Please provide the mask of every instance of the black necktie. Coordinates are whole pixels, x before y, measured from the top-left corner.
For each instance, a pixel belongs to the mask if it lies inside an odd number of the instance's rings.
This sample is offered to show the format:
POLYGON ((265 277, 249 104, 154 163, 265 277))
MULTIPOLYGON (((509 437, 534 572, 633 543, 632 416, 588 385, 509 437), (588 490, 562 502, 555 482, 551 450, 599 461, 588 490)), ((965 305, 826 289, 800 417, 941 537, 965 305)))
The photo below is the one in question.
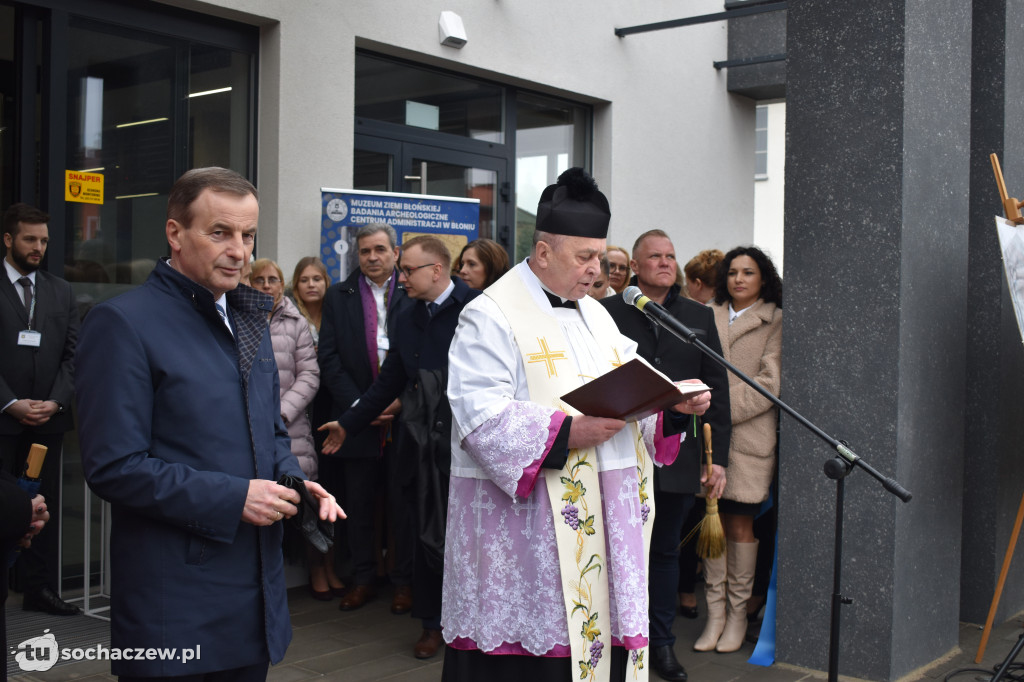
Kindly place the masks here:
POLYGON ((24 291, 23 296, 24 304, 27 311, 31 311, 31 306, 33 298, 32 287, 32 282, 27 276, 23 276, 16 281, 22 286, 24 291))
POLYGON ((545 290, 543 290, 553 308, 559 308, 559 307, 572 309, 576 309, 577 305, 576 301, 568 300, 563 301, 561 298, 545 290))
POLYGON ((428 315, 432 318, 436 313, 439 307, 439 304, 435 302, 431 302, 427 304, 428 315))

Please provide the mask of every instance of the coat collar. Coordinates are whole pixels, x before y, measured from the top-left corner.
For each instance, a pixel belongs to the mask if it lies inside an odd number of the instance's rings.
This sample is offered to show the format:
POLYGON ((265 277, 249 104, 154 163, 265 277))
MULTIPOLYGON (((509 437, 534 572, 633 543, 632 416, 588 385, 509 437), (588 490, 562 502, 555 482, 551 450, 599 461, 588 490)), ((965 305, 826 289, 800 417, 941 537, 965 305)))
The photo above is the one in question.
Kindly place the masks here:
MULTIPOLYGON (((671 286, 664 302, 662 306, 666 308, 674 303, 677 298, 679 298, 682 289, 680 284, 676 283, 671 286)), ((630 279, 628 285, 639 287, 638 276, 634 274, 630 279)), ((622 294, 616 294, 621 298, 622 294)))
MULTIPOLYGON (((361 271, 357 268, 344 280, 338 283, 337 286, 348 293, 358 293, 359 289, 359 282, 363 275, 361 271)), ((404 290, 404 285, 398 282, 399 273, 396 268, 391 276, 395 284, 394 290, 404 290)))
POLYGON ((473 290, 459 277, 452 277, 455 287, 448 299, 454 299, 460 303, 465 303, 470 296, 473 290))
MULTIPOLYGON (((180 295, 189 300, 196 309, 219 320, 215 305, 216 300, 212 292, 179 272, 170 266, 170 259, 162 258, 150 276, 151 280, 160 287, 180 295)), ((241 283, 236 289, 228 291, 226 295, 229 307, 235 312, 266 315, 272 310, 274 298, 241 283)))
MULTIPOLYGON (((9 300, 10 304, 18 316, 22 324, 28 325, 28 312, 24 305, 24 301, 22 297, 21 287, 10 282, 5 272, 0 280, 0 289, 9 300)), ((42 280, 37 275, 37 283, 42 280)), ((36 289, 38 296, 38 285, 36 289)))
POLYGON ((274 314, 284 318, 297 319, 304 319, 295 304, 289 296, 283 294, 280 304, 274 312, 274 314))
MULTIPOLYGON (((273 297, 242 284, 227 293, 226 298, 231 312, 235 344, 238 351, 239 366, 243 380, 243 390, 248 397, 248 377, 260 344, 268 325, 268 315, 273 306, 273 297)), ((171 294, 180 296, 191 303, 194 309, 213 323, 216 329, 228 333, 215 307, 215 300, 212 292, 169 266, 169 259, 164 258, 157 264, 148 281, 171 294)))
MULTIPOLYGON (((465 303, 472 297, 474 290, 469 287, 462 279, 456 276, 452 276, 451 279, 454 284, 454 288, 451 293, 440 306, 435 316, 442 313, 451 307, 455 306, 464 307, 465 303)), ((417 300, 414 315, 414 320, 420 328, 425 328, 429 319, 426 302, 421 300, 417 300)))
POLYGON ((729 312, 729 303, 716 304, 716 317, 721 315, 730 337, 734 337, 770 323, 774 317, 777 306, 773 303, 767 303, 759 299, 730 325, 728 324, 729 312))

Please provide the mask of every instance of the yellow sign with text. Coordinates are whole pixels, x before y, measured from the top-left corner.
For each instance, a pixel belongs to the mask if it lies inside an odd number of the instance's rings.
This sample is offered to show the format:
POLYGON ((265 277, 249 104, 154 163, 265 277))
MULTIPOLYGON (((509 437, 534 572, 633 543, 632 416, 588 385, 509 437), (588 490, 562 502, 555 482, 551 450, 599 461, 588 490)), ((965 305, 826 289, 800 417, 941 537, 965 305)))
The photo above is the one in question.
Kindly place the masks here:
POLYGON ((65 201, 96 204, 104 204, 104 176, 100 174, 66 170, 65 187, 65 201))

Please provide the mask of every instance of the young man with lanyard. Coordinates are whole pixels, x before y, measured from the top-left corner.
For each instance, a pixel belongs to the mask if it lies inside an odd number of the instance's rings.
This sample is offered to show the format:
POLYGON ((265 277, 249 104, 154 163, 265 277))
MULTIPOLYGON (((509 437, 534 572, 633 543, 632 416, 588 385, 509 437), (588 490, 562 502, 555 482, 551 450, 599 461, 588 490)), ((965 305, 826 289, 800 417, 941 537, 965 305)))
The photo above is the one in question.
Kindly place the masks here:
POLYGON ((48 214, 24 203, 16 203, 4 213, 3 236, 6 252, 3 265, 6 276, 0 279, 0 338, 0 466, 14 476, 21 475, 31 444, 36 443, 49 448, 42 469, 40 493, 45 496, 52 518, 46 529, 19 557, 15 570, 23 590, 23 609, 64 616, 81 613, 77 607, 62 600, 59 595, 60 483, 63 434, 74 427, 70 410, 73 397, 73 367, 79 324, 78 311, 70 284, 40 268, 48 246, 48 214))

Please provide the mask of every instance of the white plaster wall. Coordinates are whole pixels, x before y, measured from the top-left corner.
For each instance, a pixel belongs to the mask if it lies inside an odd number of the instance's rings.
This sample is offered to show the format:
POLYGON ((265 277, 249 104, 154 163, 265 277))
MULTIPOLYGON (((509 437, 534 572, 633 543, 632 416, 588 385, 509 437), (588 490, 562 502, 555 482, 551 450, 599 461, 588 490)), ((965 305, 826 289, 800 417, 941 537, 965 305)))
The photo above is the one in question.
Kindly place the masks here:
POLYGON ((781 274, 783 274, 784 199, 785 181, 784 177, 785 159, 785 102, 768 104, 767 180, 755 182, 754 195, 754 231, 753 242, 769 254, 781 274))
POLYGON ((611 201, 613 216, 609 242, 629 247, 639 233, 658 226, 672 234, 681 261, 705 247, 727 248, 753 239, 754 192, 753 187, 754 103, 726 93, 726 71, 715 71, 711 61, 727 58, 725 22, 685 27, 617 38, 614 28, 721 11, 720 0, 620 2, 613 0, 570 0, 554 4, 545 0, 386 0, 292 0, 221 0, 213 4, 188 0, 164 0, 170 4, 262 25, 259 91, 258 181, 262 206, 259 254, 277 259, 287 274, 300 257, 317 253, 319 242, 320 186, 350 187, 352 171, 354 49, 358 46, 595 104, 594 174, 611 201), (436 27, 441 10, 451 10, 462 16, 469 41, 462 50, 440 46, 436 27))

